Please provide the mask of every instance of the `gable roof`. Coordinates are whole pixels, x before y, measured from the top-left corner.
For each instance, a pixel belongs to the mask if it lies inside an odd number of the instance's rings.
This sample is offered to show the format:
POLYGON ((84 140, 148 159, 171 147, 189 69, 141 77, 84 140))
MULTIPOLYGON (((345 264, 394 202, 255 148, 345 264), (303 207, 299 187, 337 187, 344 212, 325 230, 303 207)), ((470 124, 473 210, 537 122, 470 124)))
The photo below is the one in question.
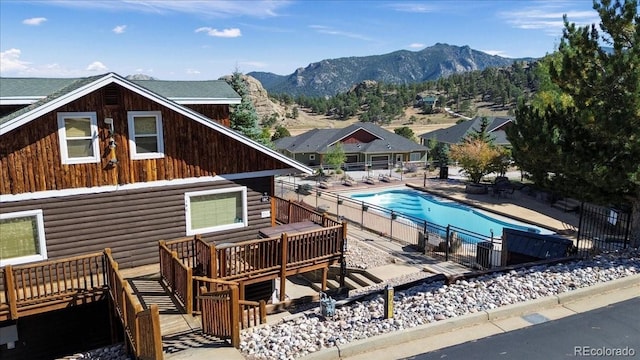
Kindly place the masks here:
MULTIPOLYGON (((132 82, 180 104, 239 104, 242 100, 235 91, 223 80, 191 81, 136 80, 128 80, 132 82)), ((32 104, 49 96, 79 81, 82 82, 85 78, 0 78, 0 105, 25 105, 32 104)))
POLYGON ((332 145, 346 138, 350 135, 360 130, 365 131, 373 135, 376 139, 368 143, 342 143, 343 149, 346 153, 360 152, 369 153, 387 153, 392 152, 425 151, 426 147, 399 135, 384 129, 377 125, 370 123, 356 123, 341 129, 313 129, 297 136, 287 137, 279 139, 275 142, 275 147, 280 150, 286 150, 292 153, 326 153, 332 145))
MULTIPOLYGON (((31 122, 48 113, 85 95, 110 84, 117 84, 146 98, 170 109, 213 130, 223 134, 252 148, 276 159, 304 173, 311 174, 313 170, 302 164, 285 156, 234 131, 212 120, 201 114, 163 96, 122 77, 113 73, 79 79, 69 83, 42 99, 24 108, 0 118, 0 136, 31 122)), ((241 99, 230 86, 225 83, 235 95, 236 99, 241 99)), ((62 81, 56 85, 62 85, 62 81)))
MULTIPOLYGON (((459 143, 470 133, 474 131, 479 131, 482 121, 482 117, 475 117, 474 119, 468 120, 447 128, 440 129, 420 135, 419 137, 426 140, 434 138, 440 143, 455 144, 459 143)), ((509 117, 486 117, 489 121, 487 132, 491 134, 494 139, 494 144, 498 145, 507 146, 510 144, 503 129, 503 126, 513 121, 513 119, 509 117)))

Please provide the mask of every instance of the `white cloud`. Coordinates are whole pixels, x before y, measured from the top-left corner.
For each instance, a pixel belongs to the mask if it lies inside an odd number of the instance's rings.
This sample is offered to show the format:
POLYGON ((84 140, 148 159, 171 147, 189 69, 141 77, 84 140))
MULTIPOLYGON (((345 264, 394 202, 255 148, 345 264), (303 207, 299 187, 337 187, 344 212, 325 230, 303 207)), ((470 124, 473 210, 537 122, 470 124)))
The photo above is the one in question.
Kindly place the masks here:
POLYGON ((43 23, 47 21, 47 19, 43 17, 34 17, 36 18, 31 18, 23 20, 22 23, 26 25, 35 26, 41 25, 43 23))
POLYGON ((204 32, 209 36, 216 37, 233 38, 240 37, 241 33, 240 29, 236 28, 232 28, 220 30, 209 27, 201 27, 195 30, 196 33, 204 32))
POLYGON ((595 10, 590 11, 565 9, 560 9, 559 6, 566 5, 561 2, 557 3, 546 3, 542 2, 537 6, 529 6, 518 10, 503 12, 497 14, 504 19, 515 28, 530 30, 543 30, 547 35, 556 36, 561 34, 564 27, 563 17, 566 13, 569 22, 575 23, 579 26, 583 26, 599 22, 599 17, 595 10))
POLYGON ((496 55, 502 57, 509 57, 505 51, 501 50, 479 50, 490 55, 496 55))
POLYGON ((102 62, 98 61, 94 61, 94 62, 88 65, 86 69, 87 71, 96 72, 103 72, 108 70, 108 69, 102 62))
POLYGON ((117 34, 121 34, 125 32, 127 25, 118 25, 112 29, 113 32, 117 34))
POLYGON ((436 11, 437 7, 429 5, 422 3, 395 3, 387 6, 398 12, 423 13, 428 13, 436 11))
POLYGON ((18 72, 23 71, 28 69, 29 63, 24 61, 20 61, 21 50, 13 48, 0 53, 0 72, 3 73, 18 72))
POLYGON ((142 1, 120 0, 98 1, 58 0, 49 2, 54 5, 75 8, 90 8, 117 11, 133 11, 149 13, 167 14, 177 12, 201 15, 219 18, 237 16, 247 16, 259 18, 278 17, 278 10, 288 6, 293 1, 254 0, 249 2, 245 1, 225 0, 208 1, 196 0, 168 1, 142 1))
POLYGON ((421 49, 425 47, 426 47, 426 45, 422 43, 412 43, 408 45, 409 48, 416 49, 421 49))
POLYGON ((265 63, 257 61, 244 61, 239 63, 242 65, 244 65, 248 67, 259 68, 265 68, 269 65, 265 63))
POLYGON ((360 34, 352 33, 334 29, 330 27, 321 25, 310 25, 309 27, 316 30, 316 32, 323 34, 333 35, 340 36, 357 39, 368 41, 371 41, 372 39, 366 36, 360 34))
POLYGON ((189 75, 197 75, 201 73, 199 70, 191 69, 187 69, 186 72, 189 75))

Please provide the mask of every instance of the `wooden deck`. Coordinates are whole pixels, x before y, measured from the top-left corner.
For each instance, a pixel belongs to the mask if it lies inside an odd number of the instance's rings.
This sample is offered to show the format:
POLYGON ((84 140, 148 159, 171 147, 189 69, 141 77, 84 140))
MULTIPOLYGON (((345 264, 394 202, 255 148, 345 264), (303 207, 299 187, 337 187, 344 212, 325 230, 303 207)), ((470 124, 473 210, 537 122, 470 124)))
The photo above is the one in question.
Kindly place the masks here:
POLYGON ((302 205, 272 197, 272 224, 290 224, 285 232, 275 229, 279 236, 219 245, 205 243, 198 237, 159 242, 159 264, 133 269, 119 270, 108 248, 103 252, 58 260, 0 268, 0 321, 16 320, 21 317, 109 298, 127 333, 128 348, 135 354, 145 354, 145 358, 160 359, 184 339, 188 342, 196 337, 203 342, 220 344, 221 339, 229 339, 236 348, 239 343, 239 329, 266 321, 265 302, 245 301, 245 285, 280 278, 281 300, 285 301, 287 276, 322 269, 325 289, 328 266, 343 261, 346 235, 346 225, 302 205), (306 231, 296 232, 294 223, 304 223, 306 231))

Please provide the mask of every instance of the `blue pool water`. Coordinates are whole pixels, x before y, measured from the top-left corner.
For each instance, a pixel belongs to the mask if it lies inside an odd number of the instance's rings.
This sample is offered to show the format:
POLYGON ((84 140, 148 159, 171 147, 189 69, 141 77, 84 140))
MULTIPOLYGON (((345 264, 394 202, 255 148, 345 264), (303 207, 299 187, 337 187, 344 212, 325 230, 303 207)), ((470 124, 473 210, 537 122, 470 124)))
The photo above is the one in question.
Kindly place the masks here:
POLYGON ((490 235, 492 230, 495 237, 500 237, 504 227, 541 234, 555 234, 549 230, 476 209, 453 201, 440 198, 413 190, 403 189, 401 190, 391 190, 375 193, 362 193, 350 195, 352 199, 378 206, 387 209, 445 227, 450 225, 484 235, 490 235))

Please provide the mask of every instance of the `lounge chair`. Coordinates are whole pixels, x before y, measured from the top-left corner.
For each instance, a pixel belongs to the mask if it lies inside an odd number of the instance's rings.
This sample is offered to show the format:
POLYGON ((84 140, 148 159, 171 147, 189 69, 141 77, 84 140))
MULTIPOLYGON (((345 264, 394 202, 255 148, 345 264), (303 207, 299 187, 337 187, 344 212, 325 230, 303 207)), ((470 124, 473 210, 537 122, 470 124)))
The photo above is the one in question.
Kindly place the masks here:
POLYGON ((349 178, 344 178, 342 184, 346 186, 351 186, 355 185, 355 181, 353 179, 349 178))
POLYGON ((392 179, 389 175, 383 174, 379 174, 379 181, 386 182, 391 182, 392 180, 392 179))
POLYGON ((374 178, 370 176, 364 176, 362 180, 365 183, 373 185, 377 183, 376 182, 374 178))
POLYGON ((323 181, 318 184, 319 189, 320 188, 324 189, 328 189, 332 186, 331 185, 329 182, 323 181))

